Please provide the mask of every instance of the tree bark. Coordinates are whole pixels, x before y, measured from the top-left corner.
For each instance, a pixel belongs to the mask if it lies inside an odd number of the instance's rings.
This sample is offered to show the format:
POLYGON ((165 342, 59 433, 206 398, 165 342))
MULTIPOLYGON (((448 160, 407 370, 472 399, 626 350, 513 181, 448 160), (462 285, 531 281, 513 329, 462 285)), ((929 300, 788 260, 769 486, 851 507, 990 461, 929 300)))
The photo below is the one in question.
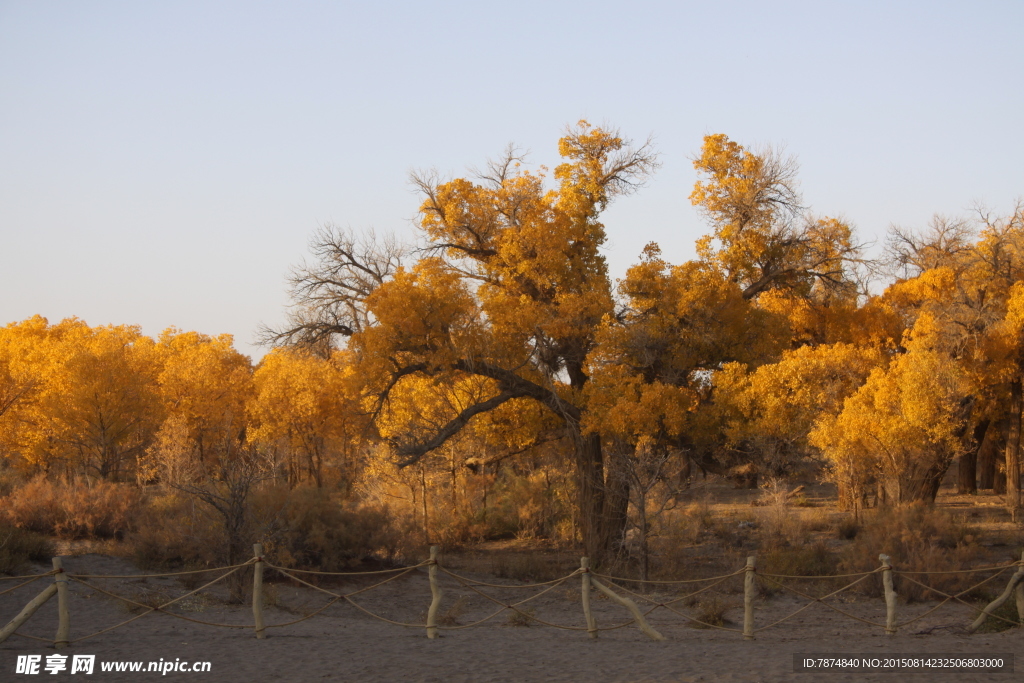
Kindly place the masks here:
POLYGON ((975 494, 977 490, 977 469, 978 455, 983 443, 991 421, 983 418, 975 427, 972 434, 972 441, 969 447, 959 458, 958 471, 958 494, 975 494))
POLYGON ((610 449, 609 457, 611 461, 605 475, 605 489, 604 512, 602 520, 605 550, 618 549, 623 541, 628 519, 628 513, 630 490, 630 483, 625 463, 616 462, 615 459, 630 457, 623 452, 616 449, 610 449))
POLYGON ((600 436, 596 434, 576 436, 575 456, 579 490, 580 530, 586 555, 596 562, 603 556, 608 541, 603 524, 605 499, 603 462, 600 436))
POLYGON ((996 467, 997 454, 1005 447, 1005 439, 1006 421, 1003 419, 996 422, 993 428, 989 429, 979 451, 977 463, 978 489, 993 489, 996 467))
POLYGON ((932 505, 936 498, 942 480, 952 463, 952 459, 944 459, 934 463, 919 476, 912 477, 905 481, 900 483, 899 498, 899 503, 903 504, 912 502, 921 501, 932 505))
POLYGON ((1019 457, 1021 434, 1021 414, 1024 407, 1024 393, 1021 378, 1017 378, 1011 384, 1011 398, 1008 435, 1005 452, 1006 492, 1006 505, 1011 512, 1015 512, 1020 506, 1020 474, 1019 457))

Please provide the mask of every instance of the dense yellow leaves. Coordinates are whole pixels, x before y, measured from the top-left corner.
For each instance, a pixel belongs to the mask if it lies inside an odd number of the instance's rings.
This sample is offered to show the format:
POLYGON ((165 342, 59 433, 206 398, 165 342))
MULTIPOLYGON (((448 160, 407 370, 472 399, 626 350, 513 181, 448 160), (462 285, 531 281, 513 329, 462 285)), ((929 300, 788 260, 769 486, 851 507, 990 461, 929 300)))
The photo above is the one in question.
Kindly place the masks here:
POLYGON ((130 325, 92 328, 73 318, 50 327, 45 319, 37 317, 18 325, 9 325, 4 331, 4 353, 11 376, 29 389, 2 419, 2 432, 7 450, 28 466, 77 468, 96 476, 117 478, 130 471, 158 426, 162 413, 156 390, 156 376, 161 362, 155 343, 130 325))
POLYGON ((804 346, 784 352, 780 362, 763 365, 751 372, 740 363, 727 363, 715 378, 717 390, 716 400, 737 414, 728 421, 727 436, 736 442, 746 439, 775 439, 794 442, 804 440, 819 417, 840 411, 844 400, 862 385, 872 370, 884 364, 885 358, 878 349, 839 343, 819 346, 804 346))
POLYGON ((297 350, 275 349, 264 358, 254 375, 255 395, 248 410, 255 426, 249 437, 267 444, 274 444, 283 451, 289 480, 293 483, 309 478, 321 486, 328 477, 333 483, 351 484, 356 466, 355 447, 368 437, 366 417, 361 409, 357 384, 345 352, 337 352, 334 359, 325 359, 297 350))
POLYGON ((867 484, 876 479, 883 482, 888 495, 897 502, 933 499, 936 484, 935 473, 944 471, 964 446, 958 433, 964 419, 963 400, 967 394, 962 370, 942 353, 930 349, 912 348, 909 353, 898 355, 888 367, 874 370, 864 385, 844 403, 843 410, 834 416, 825 415, 810 434, 810 441, 822 450, 832 465, 836 478, 856 491, 863 491, 867 484))
POLYGON ((321 484, 326 467, 336 476, 331 480, 354 479, 352 445, 363 438, 366 425, 359 403, 359 385, 352 377, 351 358, 343 352, 331 360, 281 350, 270 353, 255 374, 250 359, 234 349, 231 335, 211 336, 169 328, 155 341, 131 326, 91 327, 74 318, 52 325, 38 317, 0 329, 0 443, 0 455, 13 465, 67 475, 179 485, 205 477, 216 477, 247 448, 280 455, 280 469, 294 483, 309 479, 321 484))
POLYGON ((202 458, 211 448, 216 449, 219 442, 236 437, 246 427, 245 407, 250 398, 252 390, 251 381, 252 370, 249 359, 235 350, 230 334, 212 337, 194 332, 186 332, 170 329, 161 334, 159 340, 163 355, 163 366, 158 378, 160 395, 168 415, 177 416, 184 423, 202 458))
POLYGON ((650 439, 677 439, 684 434, 689 424, 690 413, 697 405, 698 397, 694 390, 657 381, 644 382, 642 376, 629 374, 625 368, 618 365, 598 374, 588 390, 590 398, 589 409, 584 425, 588 429, 610 438, 620 438, 636 445, 650 439))

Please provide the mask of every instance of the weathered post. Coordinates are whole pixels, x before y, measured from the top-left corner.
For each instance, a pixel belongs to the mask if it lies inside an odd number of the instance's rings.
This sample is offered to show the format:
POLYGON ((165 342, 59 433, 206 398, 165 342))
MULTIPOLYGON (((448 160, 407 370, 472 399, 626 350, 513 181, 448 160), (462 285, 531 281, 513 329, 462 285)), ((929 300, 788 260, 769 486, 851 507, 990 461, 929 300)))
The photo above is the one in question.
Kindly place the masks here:
POLYGON ((61 558, 55 556, 52 560, 52 565, 55 571, 55 584, 57 589, 59 621, 54 644, 57 649, 65 647, 69 644, 70 618, 68 599, 68 579, 63 567, 61 558))
POLYGON ((896 634, 896 617, 897 597, 893 585, 893 578, 891 562, 889 555, 881 554, 878 556, 882 566, 882 575, 886 608, 886 634, 891 636, 896 634))
POLYGON ((442 596, 442 592, 437 581, 437 558, 439 549, 438 546, 430 546, 429 566, 428 573, 432 599, 427 615, 427 632, 428 638, 433 639, 437 637, 437 614, 442 596))
POLYGON ((756 556, 748 556, 745 569, 744 588, 744 612, 743 635, 745 640, 754 640, 754 610, 753 605, 756 588, 756 556))
POLYGON ((257 639, 265 639, 265 628, 263 614, 263 572, 264 568, 263 555, 263 546, 259 543, 253 544, 253 550, 255 559, 254 566, 252 609, 254 617, 254 628, 257 639))
POLYGON ((21 612, 0 631, 0 644, 8 638, 50 598, 58 591, 56 582, 51 584, 23 608, 21 612))
POLYGON ((1022 558, 1017 570, 1012 576, 1004 592, 982 610, 982 612, 969 628, 969 632, 974 632, 981 626, 988 617, 1014 594, 1018 611, 1019 619, 1024 607, 1024 601, 1019 590, 1024 581, 1024 553, 1022 553, 1022 558))
POLYGON ((647 635, 652 639, 658 641, 663 641, 667 639, 656 630, 650 626, 637 606, 631 599, 620 596, 595 578, 591 578, 592 586, 601 592, 612 601, 626 608, 631 614, 638 627, 647 635))
POLYGON ((581 569, 581 599, 589 637, 596 640, 598 633, 595 620, 591 610, 590 598, 591 580, 589 564, 589 558, 582 556, 580 565, 581 569))

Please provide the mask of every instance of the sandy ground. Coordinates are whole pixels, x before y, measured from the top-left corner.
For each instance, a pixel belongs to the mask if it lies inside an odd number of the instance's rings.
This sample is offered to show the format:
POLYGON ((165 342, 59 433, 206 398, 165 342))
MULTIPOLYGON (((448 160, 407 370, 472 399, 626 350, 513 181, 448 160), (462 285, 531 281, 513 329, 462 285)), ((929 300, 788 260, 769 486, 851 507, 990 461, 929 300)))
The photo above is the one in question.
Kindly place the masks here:
MULTIPOLYGON (((230 683, 273 681, 435 681, 449 683, 481 681, 901 681, 1021 681, 1024 661, 1017 662, 1017 673, 968 674, 938 671, 887 673, 794 672, 794 655, 817 653, 869 654, 874 656, 967 654, 985 656, 1024 651, 1024 630, 967 636, 962 629, 972 619, 968 608, 949 604, 892 637, 817 604, 786 623, 759 633, 755 641, 744 641, 739 633, 692 628, 682 618, 659 609, 650 620, 669 640, 654 643, 634 626, 603 632, 593 641, 584 632, 513 624, 505 613, 478 627, 442 631, 441 637, 430 641, 422 628, 405 628, 378 621, 345 604, 336 604, 309 620, 283 628, 271 628, 266 639, 258 641, 250 630, 209 627, 154 613, 121 628, 75 644, 59 653, 97 655, 95 674, 42 673, 46 680, 65 678, 105 681, 202 679, 230 683), (160 661, 210 661, 210 673, 180 672, 103 673, 102 661, 160 661)), ((419 570, 356 598, 361 605, 392 620, 423 623, 430 596, 425 570, 419 570)), ((72 640, 134 616, 122 603, 72 583, 72 640)), ((540 619, 578 627, 583 625, 578 578, 573 578, 526 605, 540 619)), ((301 586, 272 581, 267 592, 276 604, 266 609, 267 625, 291 621, 324 605, 324 596, 301 586)), ((243 625, 252 623, 251 607, 226 605, 227 592, 218 585, 185 602, 177 611, 195 619, 243 625)), ((466 625, 493 612, 498 607, 447 578, 441 614, 451 626, 466 625)), ((110 591, 148 601, 155 596, 177 596, 187 591, 177 579, 139 579, 96 580, 110 591)), ((33 676, 15 674, 17 655, 58 653, 50 645, 15 636, 0 645, 0 681, 34 680, 33 676)), ((65 566, 71 573, 119 574, 140 573, 125 560, 99 555, 65 557, 65 566)), ((795 597, 779 596, 757 602, 756 622, 763 626, 799 608, 804 603, 795 597)), ((46 584, 42 581, 0 597, 0 623, 6 623, 46 584)), ((21 629, 24 633, 51 638, 56 629, 56 600, 51 600, 21 629)), ((882 601, 860 598, 835 603, 838 607, 872 621, 885 621, 882 601)), ((625 609, 596 596, 593 603, 600 627, 627 621, 625 609)), ((726 616, 736 623, 743 617, 739 578, 723 598, 730 607, 726 616)), ((511 602, 538 593, 537 589, 487 589, 498 601, 511 602)), ((900 620, 922 613, 933 605, 900 605, 900 620)), ((334 585, 333 590, 349 591, 368 584, 366 580, 334 585)), ((475 580, 515 584, 472 573, 475 580)))

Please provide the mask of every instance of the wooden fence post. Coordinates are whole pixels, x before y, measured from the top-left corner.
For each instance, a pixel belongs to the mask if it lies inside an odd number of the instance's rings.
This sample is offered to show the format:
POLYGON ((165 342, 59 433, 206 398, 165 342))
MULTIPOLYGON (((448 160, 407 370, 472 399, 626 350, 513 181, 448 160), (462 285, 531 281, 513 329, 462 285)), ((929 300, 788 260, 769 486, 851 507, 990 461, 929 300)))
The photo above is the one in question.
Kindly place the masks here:
POLYGON ((63 567, 61 558, 55 556, 52 560, 52 565, 56 573, 54 578, 57 589, 59 621, 54 644, 57 649, 65 647, 69 644, 70 618, 68 599, 68 579, 63 567))
POLYGON ((896 634, 896 619, 897 597, 893 584, 893 575, 890 557, 884 553, 878 556, 882 566, 882 575, 886 608, 886 625, 885 630, 886 634, 891 636, 896 634))
POLYGON ((437 637, 437 613, 442 596, 442 592, 437 582, 437 558, 439 549, 438 546, 430 546, 430 553, 428 574, 432 597, 431 603, 427 615, 427 632, 428 638, 433 639, 437 637))
POLYGON ((253 547, 254 556, 256 560, 254 567, 252 609, 254 616, 254 627, 257 639, 265 639, 265 628, 263 614, 263 572, 264 568, 263 555, 263 545, 257 542, 253 547))
POLYGON ((637 606, 631 599, 620 596, 595 578, 592 578, 590 583, 612 601, 626 608, 632 615, 634 620, 639 628, 652 639, 658 641, 666 641, 665 637, 652 627, 650 626, 637 606))
POLYGON ((596 640, 598 633, 595 620, 591 610, 590 597, 591 581, 589 563, 589 558, 582 556, 580 565, 581 571, 581 599, 589 637, 596 640))
POLYGON ((8 638, 50 598, 57 592, 58 588, 56 582, 51 584, 24 607, 21 612, 0 631, 0 644, 8 638))
POLYGON ((1018 610, 1018 617, 1020 617, 1024 601, 1018 591, 1024 582, 1024 553, 1022 553, 1022 559, 1017 570, 1012 576, 1004 592, 987 606, 968 629, 969 632, 974 632, 981 626, 991 613, 997 609, 1005 602, 1009 599, 1010 595, 1016 593, 1016 602, 1018 610))
POLYGON ((754 612, 753 604, 756 587, 755 579, 756 569, 756 556, 748 556, 745 569, 744 588, 744 612, 743 635, 745 640, 754 640, 754 612))

